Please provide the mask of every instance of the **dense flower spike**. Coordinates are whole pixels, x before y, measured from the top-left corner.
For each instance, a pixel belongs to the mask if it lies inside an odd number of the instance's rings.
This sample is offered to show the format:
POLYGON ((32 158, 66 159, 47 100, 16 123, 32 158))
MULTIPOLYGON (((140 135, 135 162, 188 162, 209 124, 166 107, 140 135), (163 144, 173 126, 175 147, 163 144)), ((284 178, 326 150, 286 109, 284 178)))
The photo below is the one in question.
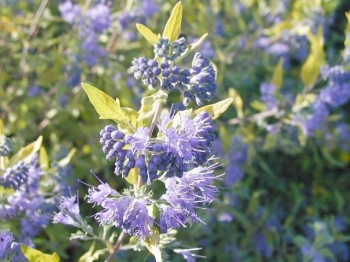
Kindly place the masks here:
POLYGON ((21 247, 19 243, 15 242, 12 233, 9 231, 0 231, 0 261, 24 262, 28 261, 24 255, 21 249, 21 247))
POLYGON ((3 135, 0 135, 0 156, 8 156, 11 152, 13 149, 13 144, 11 139, 3 135))
POLYGON ((216 85, 216 73, 213 66, 210 61, 210 60, 205 57, 200 53, 197 52, 194 57, 190 71, 190 81, 189 90, 184 92, 184 105, 187 106, 190 102, 194 101, 200 106, 204 104, 204 101, 210 101, 215 94, 217 86, 216 85))
POLYGON ((63 196, 62 196, 60 200, 59 209, 59 213, 56 213, 54 217, 53 218, 53 223, 60 223, 73 226, 80 227, 83 223, 82 216, 81 218, 79 206, 76 200, 76 196, 67 197, 63 196))
MULTIPOLYGON (((170 92, 176 89, 180 90, 184 95, 183 103, 187 107, 191 102, 195 102, 200 106, 204 104, 204 101, 210 101, 216 92, 216 73, 213 66, 210 61, 200 53, 196 53, 193 60, 191 68, 182 70, 180 67, 173 65, 165 59, 160 65, 155 59, 148 59, 144 57, 133 58, 131 70, 133 73, 135 78, 141 80, 143 84, 152 90, 158 87, 167 92, 170 92)), ((155 46, 156 55, 160 56, 166 53, 166 49, 169 43, 164 40, 155 46)), ((175 51, 180 52, 185 48, 182 45, 183 40, 179 39, 179 42, 173 42, 179 45, 175 51)), ((170 56, 173 57, 174 53, 170 56)))
POLYGON ((100 206, 104 209, 94 215, 95 219, 101 224, 106 225, 113 225, 121 228, 130 235, 142 238, 143 239, 151 235, 151 227, 153 227, 153 218, 148 214, 147 205, 150 204, 147 199, 139 199, 129 196, 123 196, 113 189, 106 183, 100 185, 96 188, 90 188, 87 197, 89 203, 93 203, 100 206))
POLYGON ((165 180, 165 186, 167 190, 165 194, 160 198, 165 202, 160 202, 159 207, 161 215, 160 216, 160 225, 162 232, 166 232, 172 229, 176 229, 182 226, 185 227, 187 223, 201 222, 201 220, 194 211, 197 206, 209 203, 213 201, 218 193, 218 189, 213 184, 213 182, 216 178, 213 173, 217 165, 213 165, 208 167, 198 167, 186 172, 182 178, 169 178, 165 180))
POLYGON ((166 60, 173 61, 177 58, 179 57, 187 50, 188 46, 186 39, 182 37, 172 43, 171 45, 168 38, 161 38, 158 43, 154 45, 154 52, 156 56, 157 57, 161 58, 166 61, 166 60))
POLYGON ((0 185, 4 186, 6 188, 18 189, 27 183, 29 170, 28 165, 22 161, 19 161, 18 163, 11 167, 7 168, 2 176, 0 176, 0 185))

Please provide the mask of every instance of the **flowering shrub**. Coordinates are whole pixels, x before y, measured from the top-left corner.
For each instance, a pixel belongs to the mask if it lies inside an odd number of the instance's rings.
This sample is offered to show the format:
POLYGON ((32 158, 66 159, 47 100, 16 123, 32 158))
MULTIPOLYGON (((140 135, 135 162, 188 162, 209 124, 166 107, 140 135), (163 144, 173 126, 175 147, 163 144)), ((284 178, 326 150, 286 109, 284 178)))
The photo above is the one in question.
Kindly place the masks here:
POLYGON ((348 167, 350 161, 349 94, 350 6, 347 0, 315 0, 272 1, 268 0, 200 1, 157 0, 137 1, 62 1, 33 0, 0 2, 0 52, 2 59, 0 69, 0 103, 0 261, 34 261, 40 257, 48 261, 155 261, 193 261, 198 260, 223 261, 349 261, 349 254, 348 167), (96 111, 103 121, 96 121, 96 111))

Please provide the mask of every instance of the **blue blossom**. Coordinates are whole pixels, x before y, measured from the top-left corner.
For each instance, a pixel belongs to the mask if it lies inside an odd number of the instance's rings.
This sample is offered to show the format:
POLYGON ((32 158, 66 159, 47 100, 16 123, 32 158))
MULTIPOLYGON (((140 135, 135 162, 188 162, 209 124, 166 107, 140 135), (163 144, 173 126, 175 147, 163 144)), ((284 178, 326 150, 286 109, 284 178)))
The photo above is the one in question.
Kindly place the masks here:
POLYGON ((102 211, 95 213, 94 218, 102 225, 111 225, 122 228, 126 232, 131 235, 144 239, 152 234, 151 228, 153 227, 154 220, 148 213, 147 205, 150 204, 148 200, 140 198, 140 199, 129 196, 125 196, 118 193, 114 190, 106 183, 102 183, 96 189, 95 187, 91 188, 86 196, 88 203, 93 203, 102 207, 102 211))
POLYGON ((4 173, 0 178, 0 185, 4 186, 6 188, 18 189, 26 184, 28 180, 28 174, 29 168, 28 170, 28 165, 22 161, 20 161, 13 166, 6 169, 4 173))
POLYGON ((4 135, 0 135, 0 156, 7 156, 11 153, 13 149, 13 145, 12 140, 4 135))
POLYGON ((81 227, 83 223, 82 218, 80 214, 80 210, 78 202, 76 201, 77 197, 75 196, 68 197, 62 196, 58 207, 59 208, 59 212, 54 215, 53 219, 53 223, 60 223, 77 227, 81 227))
POLYGON ((192 224, 195 222, 202 222, 195 211, 196 207, 212 202, 218 194, 218 190, 213 183, 217 178, 213 173, 217 165, 213 165, 208 167, 198 167, 184 173, 183 178, 167 178, 164 182, 166 189, 166 193, 159 199, 162 200, 158 205, 160 212, 160 225, 162 232, 167 232, 171 229, 176 229, 180 227, 186 227, 187 223, 192 224))
POLYGON ((197 257, 201 258, 205 258, 205 257, 192 253, 193 251, 197 251, 201 249, 202 248, 192 248, 190 249, 175 249, 173 250, 174 252, 182 255, 184 259, 188 262, 193 262, 197 261, 194 259, 197 257))
POLYGON ((232 222, 233 218, 232 214, 228 212, 224 212, 224 213, 219 215, 218 220, 219 222, 228 223, 232 222))
POLYGON ((41 95, 45 93, 45 91, 39 87, 35 85, 33 86, 31 86, 28 91, 28 95, 31 97, 35 97, 41 95))
POLYGON ((349 101, 350 97, 350 72, 346 72, 343 67, 339 66, 330 67, 326 66, 326 67, 322 68, 322 75, 324 79, 328 79, 329 81, 328 85, 322 90, 319 96, 319 100, 325 103, 332 108, 337 108, 343 105, 349 101))
POLYGON ((59 6, 59 10, 61 13, 64 20, 71 24, 74 24, 80 20, 82 15, 82 12, 79 6, 79 5, 74 4, 70 1, 66 1, 66 2, 60 4, 59 6))
POLYGON ((273 249, 272 248, 268 242, 264 233, 262 232, 258 232, 253 236, 253 240, 257 249, 264 257, 269 258, 272 256, 273 249))
POLYGON ((247 161, 248 159, 248 147, 243 141, 241 137, 234 136, 232 139, 232 146, 229 153, 229 163, 226 169, 226 174, 224 180, 226 186, 230 187, 238 181, 242 179, 244 175, 244 174, 241 168, 247 161))
POLYGON ((262 83, 260 87, 261 97, 262 101, 265 102, 266 106, 267 106, 267 110, 271 110, 276 108, 277 106, 277 100, 275 96, 276 90, 276 86, 270 83, 262 83))
POLYGON ((86 16, 90 19, 94 31, 99 34, 106 30, 110 27, 111 21, 110 12, 110 8, 106 5, 102 3, 99 3, 93 7, 89 10, 88 9, 86 16))
POLYGON ((27 262, 28 260, 24 255, 21 249, 21 247, 19 243, 15 242, 15 241, 11 232, 7 230, 8 231, 0 231, 0 260, 2 261, 23 262, 27 262))

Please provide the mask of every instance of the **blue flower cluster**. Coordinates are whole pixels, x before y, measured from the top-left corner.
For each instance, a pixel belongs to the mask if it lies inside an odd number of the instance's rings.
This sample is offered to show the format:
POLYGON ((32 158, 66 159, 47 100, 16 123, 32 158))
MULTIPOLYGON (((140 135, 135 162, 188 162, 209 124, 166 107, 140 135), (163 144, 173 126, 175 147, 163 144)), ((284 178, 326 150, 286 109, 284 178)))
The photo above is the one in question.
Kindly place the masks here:
POLYGON ((306 119, 301 115, 296 115, 296 121, 301 123, 302 128, 304 129, 304 133, 308 136, 310 136, 317 130, 322 130, 330 114, 330 111, 338 108, 348 102, 350 98, 350 72, 345 71, 345 70, 342 66, 338 66, 330 67, 326 66, 321 70, 323 78, 328 80, 328 83, 325 88, 322 89, 315 102, 311 106, 311 112, 306 119))
POLYGON ((11 152, 13 149, 13 144, 11 139, 3 135, 0 135, 0 156, 8 156, 11 152))
POLYGON ((193 60, 191 68, 182 70, 180 67, 173 65, 167 61, 165 61, 160 64, 154 59, 149 59, 142 57, 133 59, 131 69, 136 79, 142 80, 143 84, 147 85, 149 89, 155 89, 160 85, 161 89, 167 92, 177 89, 184 93, 184 98, 183 102, 186 107, 192 102, 196 102, 200 106, 204 104, 204 101, 210 101, 215 94, 217 86, 216 85, 216 73, 213 66, 210 61, 200 53, 196 53, 193 60))
POLYGON ((264 82, 266 83, 262 83, 260 87, 261 97, 262 101, 266 104, 267 110, 271 110, 276 108, 277 106, 277 100, 275 96, 276 88, 274 84, 268 83, 264 82))
MULTIPOLYGON (((186 223, 202 222, 196 213, 195 209, 213 201, 218 194, 218 190, 213 184, 214 180, 218 178, 214 174, 214 169, 218 166, 216 164, 206 167, 201 166, 194 168, 190 171, 185 172, 181 178, 175 177, 165 178, 164 181, 166 192, 158 199, 153 199, 151 195, 143 195, 140 193, 139 197, 134 196, 128 192, 121 194, 114 190, 106 183, 102 183, 96 187, 91 187, 86 197, 88 202, 100 206, 104 209, 94 215, 95 219, 102 225, 111 225, 122 228, 128 234, 144 239, 152 234, 152 229, 155 225, 159 225, 162 232, 164 232, 181 227, 186 227, 186 223), (150 215, 148 210, 152 205, 156 205, 160 212, 159 218, 155 218, 150 215)), ((65 206, 69 204, 61 204, 60 209, 60 213, 56 215, 55 219, 59 222, 72 225, 74 220, 70 218, 60 218, 67 213, 65 206)), ((70 199, 62 198, 62 202, 68 202, 70 199)), ((69 216, 75 218, 77 216, 74 214, 69 216)))
POLYGON ((20 187, 24 188, 27 184, 28 180, 29 167, 22 161, 20 161, 13 166, 6 169, 4 173, 0 178, 0 185, 4 187, 5 188, 11 188, 15 190, 19 189, 20 187))
POLYGON ((173 44, 170 43, 168 38, 160 38, 159 42, 158 43, 154 45, 154 53, 156 57, 162 58, 163 61, 174 61, 183 54, 187 50, 188 46, 187 42, 185 37, 182 37, 172 43, 173 44))
POLYGON ((244 174, 241 168, 242 165, 246 164, 246 163, 248 159, 248 147, 243 141, 241 137, 235 136, 232 139, 232 145, 230 150, 228 160, 229 158, 229 163, 227 166, 226 171, 226 175, 224 181, 226 186, 230 187, 238 181, 242 179, 244 175, 244 174))
POLYGON ((58 181, 59 177, 54 177, 52 182, 56 188, 52 188, 49 194, 42 194, 45 192, 41 180, 45 178, 48 183, 49 179, 40 167, 37 158, 35 157, 29 162, 20 161, 12 167, 8 167, 0 178, 1 180, 0 184, 6 188, 12 188, 13 192, 0 196, 0 219, 7 221, 15 221, 19 220, 21 224, 20 233, 21 231, 20 241, 28 245, 32 245, 32 238, 36 236, 42 229, 50 223, 50 216, 56 208, 55 201, 64 194, 67 190, 63 190, 63 186, 59 186, 63 181, 58 181))
POLYGON ((120 30, 123 35, 123 39, 127 39, 128 41, 132 41, 136 40, 135 27, 135 23, 139 23, 144 24, 146 20, 156 14, 159 9, 159 7, 156 0, 145 0, 141 1, 133 1, 131 7, 126 9, 116 17, 119 22, 120 26, 120 30))
POLYGON ((74 5, 71 1, 67 1, 59 5, 59 9, 61 13, 64 20, 76 27, 81 38, 83 38, 82 46, 81 46, 84 51, 83 56, 84 59, 89 66, 94 66, 102 58, 106 57, 107 53, 103 47, 99 45, 98 40, 98 36, 110 27, 111 21, 110 8, 105 4, 99 3, 84 13, 79 5, 75 4, 74 5))
POLYGON ((22 262, 26 262, 28 261, 26 257, 24 255, 21 249, 21 247, 19 243, 15 241, 11 232, 7 230, 8 231, 0 231, 0 261, 5 261, 22 262))
POLYGON ((103 146, 103 150, 108 160, 116 158, 115 167, 115 174, 120 174, 124 177, 128 176, 131 169, 135 167, 139 168, 141 177, 144 182, 150 184, 156 179, 161 176, 171 177, 175 176, 182 177, 183 173, 193 167, 201 165, 207 162, 210 154, 210 149, 215 137, 214 134, 214 125, 210 116, 207 112, 203 111, 192 119, 188 116, 183 116, 181 125, 175 127, 171 125, 172 118, 170 114, 163 115, 158 127, 160 134, 156 139, 150 139, 149 128, 139 128, 134 135, 126 135, 115 127, 111 125, 106 126, 100 133, 101 137, 100 142, 103 146))

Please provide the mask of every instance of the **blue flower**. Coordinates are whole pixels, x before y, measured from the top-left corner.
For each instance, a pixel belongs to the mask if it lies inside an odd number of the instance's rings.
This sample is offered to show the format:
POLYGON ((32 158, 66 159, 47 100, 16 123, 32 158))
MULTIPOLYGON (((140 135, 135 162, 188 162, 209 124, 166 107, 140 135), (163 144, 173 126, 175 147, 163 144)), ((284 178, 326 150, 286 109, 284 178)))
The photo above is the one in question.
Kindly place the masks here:
POLYGON ((82 218, 80 214, 80 209, 78 204, 76 200, 76 196, 66 197, 62 196, 60 200, 59 208, 59 212, 54 215, 53 219, 53 223, 60 223, 77 227, 81 227, 82 223, 82 218))
POLYGON ((24 255, 21 249, 21 248, 20 244, 14 241, 13 237, 11 232, 7 230, 8 231, 0 231, 0 260, 2 261, 23 262, 27 262, 28 260, 24 255))
POLYGON ((13 145, 12 140, 4 135, 0 135, 0 156, 8 156, 11 152, 13 149, 13 145))

